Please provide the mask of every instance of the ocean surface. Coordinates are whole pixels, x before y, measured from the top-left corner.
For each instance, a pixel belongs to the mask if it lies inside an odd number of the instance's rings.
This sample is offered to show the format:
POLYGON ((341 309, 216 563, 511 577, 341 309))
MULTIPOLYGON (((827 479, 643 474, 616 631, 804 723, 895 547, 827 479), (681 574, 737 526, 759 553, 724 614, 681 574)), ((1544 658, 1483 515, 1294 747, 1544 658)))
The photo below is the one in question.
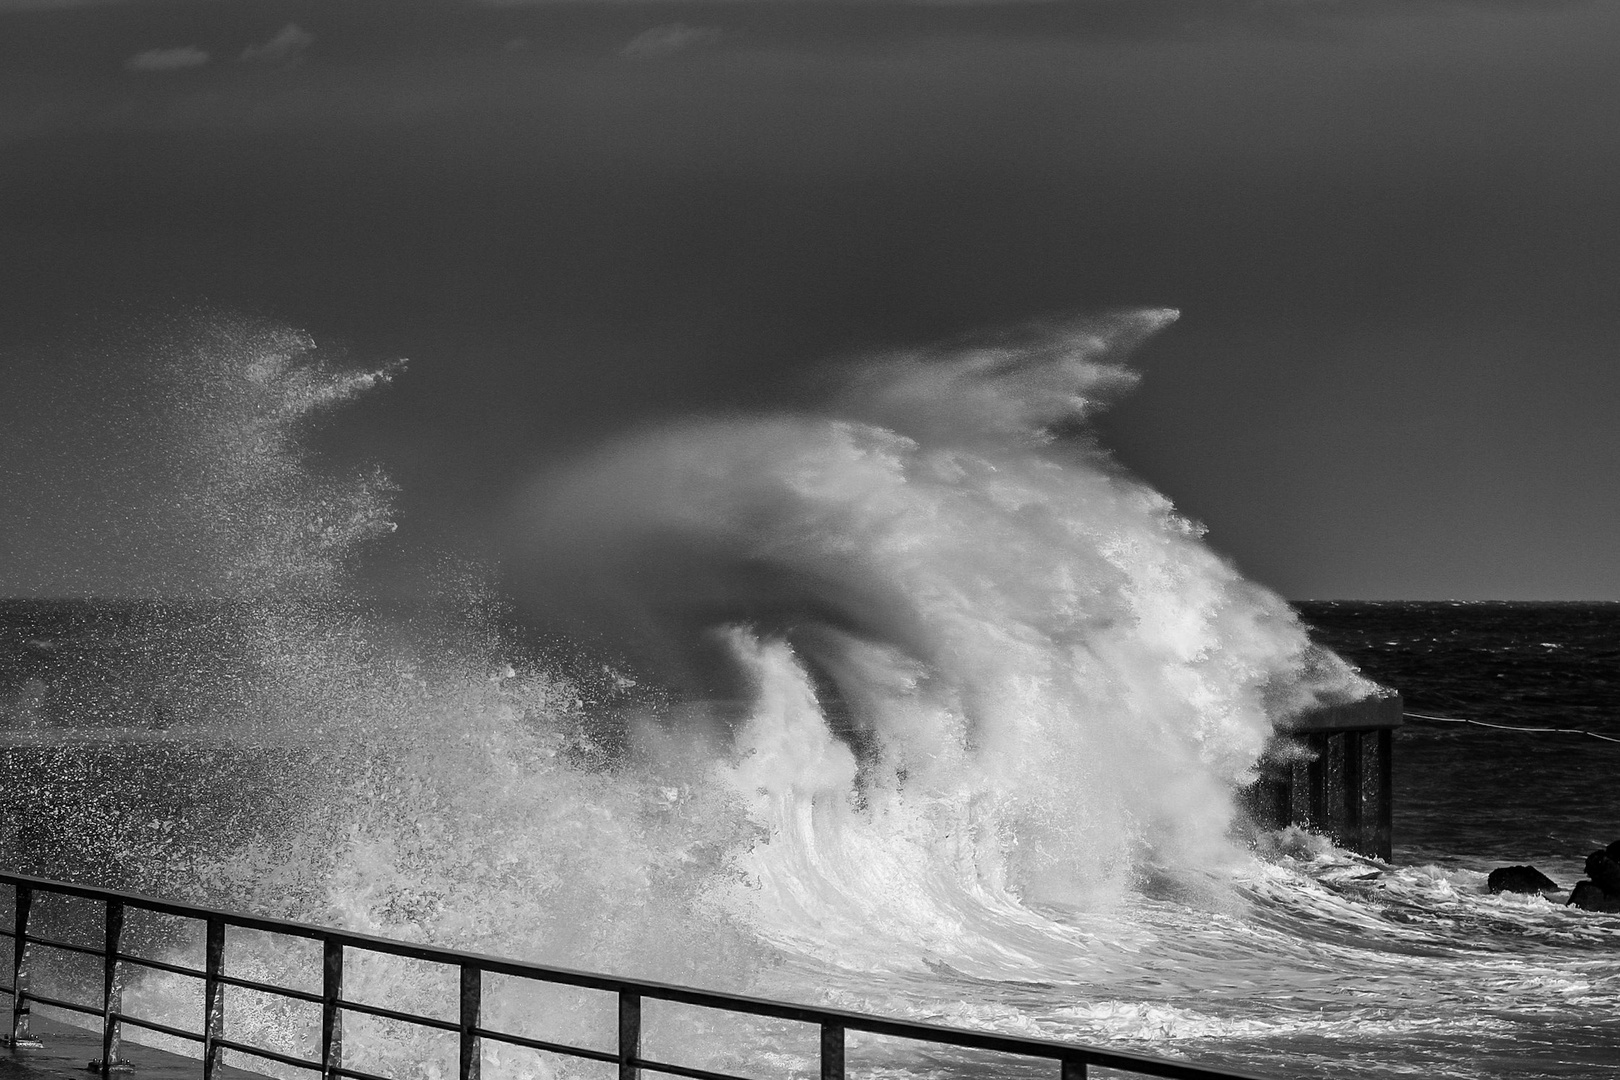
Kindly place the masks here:
MULTIPOLYGON (((1319 637, 1377 681, 1402 690, 1408 711, 1507 726, 1573 728, 1620 738, 1620 604, 1407 602, 1305 602, 1298 606, 1319 637)), ((1525 734, 1412 719, 1396 738, 1395 862, 1458 866, 1526 862, 1563 866, 1561 885, 1576 879, 1587 851, 1620 837, 1620 804, 1606 779, 1619 764, 1620 744, 1568 734, 1525 734)))
MULTIPOLYGON (((1396 735, 1394 861, 1386 866, 1297 831, 1246 830, 1233 799, 1289 714, 1394 686, 1412 713, 1620 735, 1620 605, 1284 602, 1221 559, 1163 497, 1073 434, 1091 399, 1127 377, 1108 357, 1173 314, 1151 311, 1031 341, 894 358, 850 373, 848 394, 795 416, 709 418, 625 435, 536 488, 519 566, 497 579, 465 567, 382 601, 355 567, 392 534, 386 482, 319 475, 299 449, 304 417, 378 385, 382 375, 335 371, 290 331, 190 353, 152 385, 177 423, 143 424, 172 468, 140 526, 185 555, 191 600, 0 601, 0 864, 10 869, 571 966, 1169 1056, 1285 1077, 1604 1077, 1620 1068, 1620 917, 1570 909, 1553 897, 1488 894, 1492 867, 1531 862, 1567 889, 1589 851, 1620 838, 1619 743, 1415 720, 1396 735), (534 610, 576 615, 577 636, 534 625, 534 610)), ((693 1067, 762 1075, 813 1075, 809 1038, 673 1008, 650 1018, 649 1050, 693 1067)), ((485 991, 491 1025, 542 1037, 611 1042, 612 1004, 587 994, 500 985, 485 991)), ((354 1018, 344 1034, 349 1065, 400 1078, 453 1076, 454 1044, 354 1018)), ((445 1014, 455 999, 445 972, 371 957, 346 972, 346 993, 391 1008, 445 1014)), ((318 1046, 319 1020, 306 1006, 234 993, 226 1023, 239 1038, 307 1057, 318 1046)), ((852 1042, 854 1076, 1035 1075, 1005 1063, 914 1052, 877 1038, 852 1042)), ((230 942, 232 968, 247 977, 317 988, 319 958, 291 943, 246 934, 230 942)), ((157 972, 132 980, 125 1006, 135 1015, 190 1028, 202 1010, 196 982, 157 972)), ((131 940, 151 956, 196 963, 199 935, 161 920, 135 920, 131 940)), ((487 1076, 606 1075, 594 1066, 486 1048, 487 1076)), ((68 959, 36 969, 40 990, 91 999, 96 974, 68 959)), ((94 935, 96 913, 48 901, 35 910, 52 932, 94 935)))

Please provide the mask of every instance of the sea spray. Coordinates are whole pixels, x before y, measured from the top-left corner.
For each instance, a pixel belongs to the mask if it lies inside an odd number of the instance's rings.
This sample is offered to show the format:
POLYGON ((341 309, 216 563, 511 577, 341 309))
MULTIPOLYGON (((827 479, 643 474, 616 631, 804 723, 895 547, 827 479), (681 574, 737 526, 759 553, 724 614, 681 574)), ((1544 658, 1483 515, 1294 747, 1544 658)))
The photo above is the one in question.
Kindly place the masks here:
MULTIPOLYGON (((540 595, 629 622, 649 658, 673 656, 705 621, 719 625, 752 706, 734 738, 741 764, 773 839, 748 855, 760 878, 761 933, 813 941, 840 924, 864 939, 940 893, 942 871, 979 904, 985 888, 1007 901, 1091 905, 1119 895, 1152 862, 1206 867, 1230 858, 1231 789, 1248 780, 1275 721, 1319 701, 1357 697, 1371 689, 1340 662, 1313 646, 1283 600, 1247 581, 1201 542, 1201 530, 1075 432, 1100 401, 1131 381, 1117 354, 1171 318, 1155 310, 1066 327, 1005 343, 876 359, 858 367, 831 403, 790 414, 691 421, 627 436, 539 488, 529 526, 531 581, 540 595), (921 842, 923 874, 846 880, 841 866, 867 870, 921 842)), ((955 899, 916 923, 960 921, 955 899)))
MULTIPOLYGON (((691 738, 645 761, 603 751, 586 720, 635 680, 614 671, 569 681, 504 646, 487 585, 449 556, 421 560, 451 569, 419 584, 424 599, 399 619, 397 602, 376 604, 349 569, 379 539, 391 535, 392 484, 374 468, 333 475, 306 450, 310 421, 386 380, 393 368, 356 373, 326 359, 303 334, 212 316, 133 355, 119 438, 99 450, 118 460, 129 432, 141 432, 120 517, 104 531, 130 541, 119 564, 129 591, 164 599, 68 605, 71 617, 47 635, 75 693, 47 700, 49 718, 71 727, 78 703, 103 701, 96 728, 118 728, 105 747, 40 748, 69 765, 98 754, 109 759, 83 775, 8 757, 30 799, 49 808, 4 837, 11 867, 325 924, 567 964, 735 987, 746 985, 759 949, 703 897, 755 833, 691 738), (101 628, 101 613, 129 608, 141 614, 101 628)), ((590 1003, 532 987, 490 988, 487 1014, 539 1037, 575 1037, 599 1022, 590 1003)), ((443 979, 404 962, 362 957, 350 974, 354 997, 436 1014, 442 1008, 443 979)), ((432 1038, 356 1018, 347 1034, 350 1063, 383 1071, 433 1070, 446 1056, 432 1038)), ((226 1007, 232 1031, 276 1050, 309 1055, 314 1037, 299 1004, 243 992, 226 1007)), ((148 972, 128 988, 131 1012, 177 1026, 194 1026, 199 987, 190 979, 148 972)), ((236 971, 291 986, 310 986, 312 959, 276 940, 247 933, 231 944, 236 971)), ((143 943, 195 967, 200 941, 172 926, 143 943)))
POLYGON ((173 427, 160 439, 168 459, 166 471, 178 491, 167 517, 191 553, 207 561, 207 575, 186 590, 262 601, 282 592, 302 600, 342 588, 344 564, 365 541, 392 533, 392 484, 376 466, 335 478, 310 467, 306 433, 310 423, 388 381, 405 366, 403 360, 374 370, 346 371, 332 365, 306 334, 215 319, 202 340, 172 350, 159 370, 165 421, 173 427))
MULTIPOLYGON (((174 736, 207 750, 185 767, 198 786, 245 760, 267 777, 226 829, 125 791, 131 817, 172 818, 163 844, 130 844, 110 883, 393 936, 628 974, 937 1016, 937 1002, 992 983, 1105 987, 1152 972, 1164 873, 1217 877, 1242 860, 1226 839, 1233 786, 1246 780, 1276 718, 1365 688, 1339 661, 1312 647, 1287 606, 1216 557, 1164 498, 1130 477, 1084 434, 1087 415, 1133 380, 1120 356, 1170 317, 1146 311, 980 344, 874 359, 851 367, 829 393, 791 413, 690 420, 624 435, 550 476, 530 494, 515 543, 513 580, 554 614, 570 608, 618 648, 623 663, 554 659, 517 647, 490 616, 502 603, 471 571, 421 583, 434 601, 401 621, 366 596, 349 567, 389 536, 391 485, 374 469, 329 476, 301 449, 308 418, 384 380, 382 372, 346 374, 295 333, 213 321, 185 349, 166 351, 144 428, 153 469, 137 525, 157 537, 141 550, 182 552, 139 580, 217 602, 191 630, 165 640, 167 670, 191 666, 186 679, 151 684, 174 736)), ((491 1018, 538 1037, 609 1040, 612 1012, 578 994, 507 986, 487 996, 491 1018)), ((350 1063, 369 1071, 430 1076, 448 1068, 452 1051, 431 1038, 357 1020, 345 1037, 350 1063)), ((373 957, 352 973, 358 998, 434 1014, 451 999, 442 975, 373 957)), ((316 1035, 297 1005, 235 994, 227 1021, 245 1039, 306 1056, 316 1035)), ((948 1018, 1055 1033, 1109 1031, 1109 1017, 1011 1005, 987 991, 979 1013, 948 1018)), ((248 934, 233 954, 243 973, 308 988, 318 976, 313 959, 248 934)), ((194 983, 152 974, 129 991, 136 1014, 187 1025, 199 1010, 194 983)), ((691 1064, 720 1064, 744 1039, 675 1039, 691 1064)), ((511 1075, 550 1075, 556 1062, 502 1060, 511 1075)), ((1191 901, 1216 914, 1235 901, 1216 892, 1191 901)), ((109 868, 80 861, 74 876, 105 877, 109 868)))

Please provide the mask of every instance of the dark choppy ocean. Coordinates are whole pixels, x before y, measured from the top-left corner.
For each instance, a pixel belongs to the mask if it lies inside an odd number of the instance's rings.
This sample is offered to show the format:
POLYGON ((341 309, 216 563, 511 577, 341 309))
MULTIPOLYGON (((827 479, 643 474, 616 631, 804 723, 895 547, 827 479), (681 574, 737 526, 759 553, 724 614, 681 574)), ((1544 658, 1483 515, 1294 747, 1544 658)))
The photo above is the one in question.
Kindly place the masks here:
MULTIPOLYGON (((1512 726, 1578 728, 1620 739, 1620 604, 1565 603, 1359 602, 1306 602, 1297 606, 1320 638, 1377 681, 1401 689, 1409 712, 1512 726)), ((1396 737, 1396 861, 1474 867, 1502 861, 1556 862, 1572 876, 1589 850, 1620 838, 1620 744, 1566 734, 1528 734, 1412 720, 1396 737)))

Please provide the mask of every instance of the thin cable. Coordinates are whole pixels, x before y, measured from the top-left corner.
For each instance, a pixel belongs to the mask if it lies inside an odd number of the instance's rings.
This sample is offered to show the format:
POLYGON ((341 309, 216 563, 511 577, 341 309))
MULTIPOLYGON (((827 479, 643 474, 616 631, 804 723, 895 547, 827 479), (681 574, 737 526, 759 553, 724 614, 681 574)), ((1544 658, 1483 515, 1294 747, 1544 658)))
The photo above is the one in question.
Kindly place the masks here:
POLYGON ((1403 711, 1403 716, 1415 719, 1437 722, 1462 724, 1498 730, 1534 733, 1554 733, 1577 734, 1608 742, 1620 743, 1620 738, 1606 735, 1584 729, 1528 727, 1497 724, 1462 718, 1443 717, 1407 711, 1403 711))

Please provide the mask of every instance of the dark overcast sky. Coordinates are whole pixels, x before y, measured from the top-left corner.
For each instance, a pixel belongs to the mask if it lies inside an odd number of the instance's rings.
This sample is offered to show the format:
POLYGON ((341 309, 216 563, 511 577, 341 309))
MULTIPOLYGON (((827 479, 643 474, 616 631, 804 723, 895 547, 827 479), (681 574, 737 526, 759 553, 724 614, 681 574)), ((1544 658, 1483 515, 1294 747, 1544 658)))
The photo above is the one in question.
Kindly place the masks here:
MULTIPOLYGON (((1035 318, 1139 305, 1180 307, 1183 320, 1138 355, 1143 385, 1102 422, 1117 455, 1210 529, 1210 540, 1254 576, 1293 597, 1620 598, 1620 370, 1620 11, 1614 3, 1127 0, 929 5, 738 0, 729 3, 113 2, 87 5, 0 0, 0 358, 7 366, 2 592, 59 590, 37 553, 85 531, 71 513, 20 512, 47 482, 36 418, 113 384, 50 378, 91 326, 117 326, 135 352, 144 331, 203 308, 260 315, 304 329, 363 361, 410 357, 406 377, 324 436, 333 456, 380 458, 405 488, 402 523, 421 534, 475 544, 527 474, 612 430, 681 411, 790 405, 805 374, 830 358, 1035 318)), ((118 362, 103 340, 91 365, 118 362)))

